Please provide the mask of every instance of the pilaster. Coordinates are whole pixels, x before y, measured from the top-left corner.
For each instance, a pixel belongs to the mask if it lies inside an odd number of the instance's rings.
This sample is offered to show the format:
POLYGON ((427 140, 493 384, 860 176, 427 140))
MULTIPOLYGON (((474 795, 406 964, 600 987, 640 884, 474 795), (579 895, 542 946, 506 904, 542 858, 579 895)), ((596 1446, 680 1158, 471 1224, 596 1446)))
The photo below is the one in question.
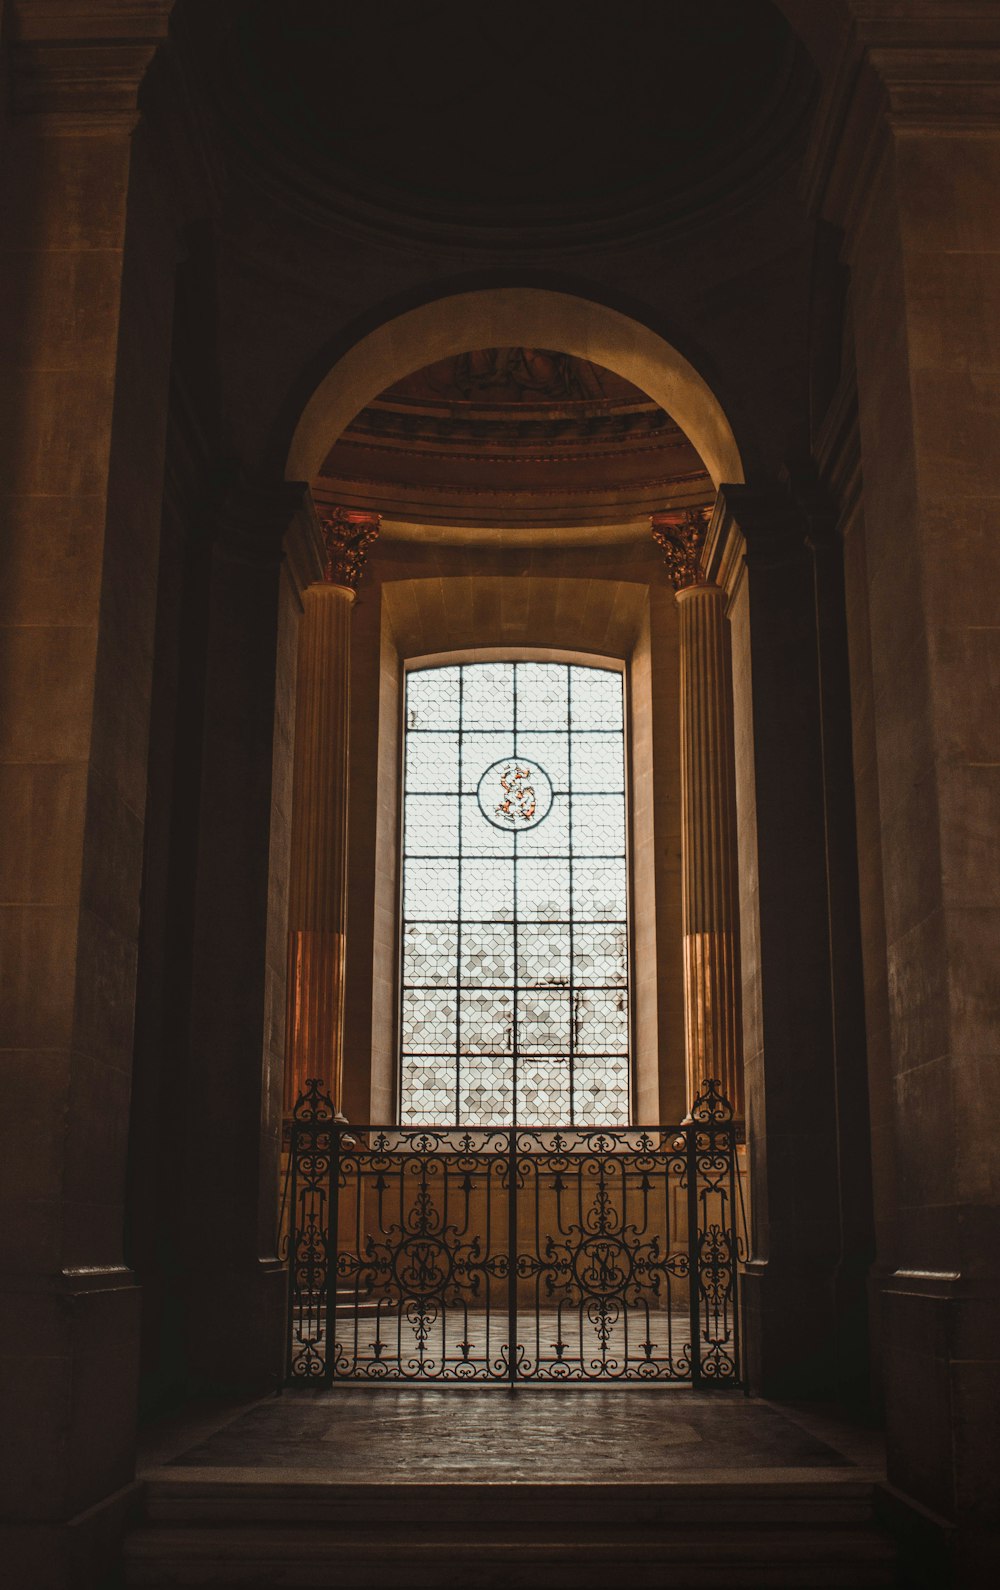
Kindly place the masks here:
MULTIPOLYGON (((294 672, 279 666, 283 645, 283 591, 289 591, 286 545, 293 563, 308 562, 316 531, 308 488, 298 483, 242 482, 232 487, 221 507, 212 544, 192 972, 183 1229, 185 1348, 191 1386, 247 1388, 265 1386, 279 1374, 282 1354, 284 1271, 276 1256, 283 1026, 276 1019, 282 980, 275 985, 275 965, 287 928, 288 828, 294 672)), ((301 622, 284 609, 284 622, 301 622)))
MULTIPOLYGON (((858 1121, 856 1055, 843 1073, 838 1059, 831 929, 822 696, 814 562, 807 542, 808 520, 783 489, 726 486, 720 491, 703 560, 727 592, 733 647, 733 680, 747 1121, 753 1212, 752 1257, 747 1268, 748 1356, 752 1385, 768 1394, 801 1396, 862 1395, 867 1379, 866 1288, 871 1243, 865 1239, 867 1138, 863 1062, 860 1069, 861 1117, 858 1121), (851 1196, 842 1195, 845 1173, 861 1188, 862 1215, 855 1218, 851 1196), (852 1112, 840 1130, 841 1091, 852 1100, 852 1112)), ((841 867, 857 867, 854 852, 838 858, 841 867)))
POLYGON ((3 237, 0 246, 0 538, 6 553, 0 596, 0 672, 7 682, 0 732, 0 822, 25 837, 0 863, 0 940, 6 1048, 0 1051, 0 1193, 0 1374, 4 1564, 13 1582, 86 1585, 103 1576, 133 1469, 138 1322, 137 1292, 121 1252, 157 551, 155 510, 160 495, 170 326, 170 255, 153 194, 134 179, 133 131, 139 82, 166 24, 164 5, 105 7, 99 20, 82 5, 14 4, 3 15, 8 97, 0 167, 3 237), (148 460, 141 483, 121 467, 126 446, 148 460))
POLYGON ((1000 1173, 993 1143, 1000 1055, 995 947, 1000 937, 1000 898, 995 861, 1000 790, 1000 737, 989 684, 1000 668, 1000 547, 994 529, 999 483, 1000 352, 992 329, 1000 312, 1000 236, 995 195, 1000 187, 1000 14, 989 0, 946 6, 853 0, 854 19, 815 142, 808 190, 811 202, 844 230, 856 341, 867 604, 853 604, 868 633, 851 633, 855 656, 869 648, 888 1001, 885 1092, 892 1098, 898 1195, 895 1261, 883 1283, 890 1478, 922 1504, 979 1530, 1000 1528, 1000 1502, 984 1495, 980 1476, 995 1465, 994 1435, 1000 1414, 1000 1173))

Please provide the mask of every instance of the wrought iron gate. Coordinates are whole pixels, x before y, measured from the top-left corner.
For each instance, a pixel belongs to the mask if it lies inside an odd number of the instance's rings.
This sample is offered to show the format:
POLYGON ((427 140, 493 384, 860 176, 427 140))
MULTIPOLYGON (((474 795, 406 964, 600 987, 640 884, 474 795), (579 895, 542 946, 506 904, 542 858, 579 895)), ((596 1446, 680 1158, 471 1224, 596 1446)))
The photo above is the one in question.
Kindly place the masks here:
POLYGON ((662 1381, 735 1385, 741 1384, 738 1319, 736 1126, 717 1083, 705 1082, 689 1123, 667 1128, 497 1127, 367 1127, 339 1124, 320 1082, 311 1082, 299 1100, 290 1126, 285 1238, 289 1262, 288 1381, 366 1382, 662 1381))

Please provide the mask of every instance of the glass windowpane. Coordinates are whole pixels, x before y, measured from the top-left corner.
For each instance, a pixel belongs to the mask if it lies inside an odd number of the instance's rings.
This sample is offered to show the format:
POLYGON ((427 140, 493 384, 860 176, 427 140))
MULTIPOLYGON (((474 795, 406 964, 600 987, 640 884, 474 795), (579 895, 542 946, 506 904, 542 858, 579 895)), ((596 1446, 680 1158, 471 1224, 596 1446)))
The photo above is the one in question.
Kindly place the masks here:
POLYGON ((526 662, 479 664, 413 671, 407 677, 405 757, 400 1119, 406 1123, 500 1125, 515 1118, 523 1124, 627 1124, 630 1094, 623 691, 621 673, 573 665, 526 662))

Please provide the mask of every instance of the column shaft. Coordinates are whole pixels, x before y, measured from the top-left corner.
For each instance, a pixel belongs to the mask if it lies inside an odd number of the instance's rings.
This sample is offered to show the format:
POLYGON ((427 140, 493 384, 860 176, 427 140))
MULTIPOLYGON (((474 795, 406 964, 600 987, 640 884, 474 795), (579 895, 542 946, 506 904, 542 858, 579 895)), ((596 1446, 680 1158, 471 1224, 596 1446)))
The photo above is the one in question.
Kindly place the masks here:
POLYGON ((688 1103, 693 1103, 704 1078, 717 1078, 739 1117, 744 1110, 738 965, 738 908, 729 641, 724 592, 713 584, 694 584, 677 591, 680 618, 682 869, 688 1103))
POLYGON ((356 592, 344 585, 330 583, 311 586, 305 591, 299 650, 289 925, 289 979, 285 1109, 288 1114, 308 1078, 322 1077, 339 1109, 341 1103, 346 909, 350 669, 350 617, 356 592))

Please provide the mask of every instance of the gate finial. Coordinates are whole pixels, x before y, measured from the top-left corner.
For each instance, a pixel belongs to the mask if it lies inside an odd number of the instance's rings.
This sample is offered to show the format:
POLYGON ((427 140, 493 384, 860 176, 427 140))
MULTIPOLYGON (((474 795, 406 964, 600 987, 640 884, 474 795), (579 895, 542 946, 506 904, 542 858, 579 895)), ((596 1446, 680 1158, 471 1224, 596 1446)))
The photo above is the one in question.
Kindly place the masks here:
POLYGON ((690 1115, 693 1120, 699 1122, 727 1122, 732 1120, 734 1115, 733 1107, 722 1091, 722 1085, 719 1079, 703 1079, 697 1096, 691 1108, 690 1115))
POLYGON ((326 1091, 324 1079, 320 1078, 307 1079, 304 1090, 298 1095, 293 1114, 293 1119, 300 1122, 312 1122, 333 1120, 336 1115, 335 1108, 329 1095, 326 1091))

